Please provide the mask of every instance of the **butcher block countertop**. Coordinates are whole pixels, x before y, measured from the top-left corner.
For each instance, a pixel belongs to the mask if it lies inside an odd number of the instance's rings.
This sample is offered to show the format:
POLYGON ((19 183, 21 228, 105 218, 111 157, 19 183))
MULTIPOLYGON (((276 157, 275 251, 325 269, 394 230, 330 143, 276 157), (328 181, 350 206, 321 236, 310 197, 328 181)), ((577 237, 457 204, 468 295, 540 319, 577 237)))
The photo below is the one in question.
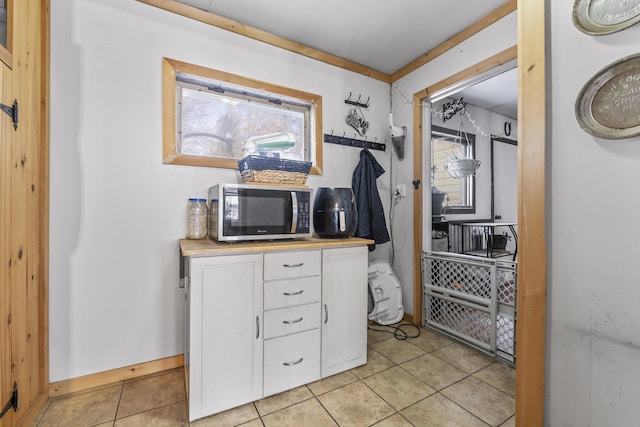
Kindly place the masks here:
POLYGON ((290 250, 301 250, 319 248, 346 247, 367 245, 376 243, 373 240, 361 238, 353 238, 335 239, 311 237, 311 238, 268 241, 220 242, 208 239, 195 240, 181 239, 180 244, 181 254, 186 257, 196 256, 217 255, 240 253, 273 251, 290 250))

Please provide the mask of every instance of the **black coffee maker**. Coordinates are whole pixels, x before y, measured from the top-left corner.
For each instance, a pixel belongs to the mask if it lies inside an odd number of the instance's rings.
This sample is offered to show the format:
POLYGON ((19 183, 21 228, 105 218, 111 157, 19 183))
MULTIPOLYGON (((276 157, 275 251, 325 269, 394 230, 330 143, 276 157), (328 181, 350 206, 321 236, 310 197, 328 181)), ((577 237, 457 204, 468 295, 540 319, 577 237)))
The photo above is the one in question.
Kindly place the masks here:
POLYGON ((353 192, 351 188, 338 188, 320 187, 315 192, 313 215, 313 222, 315 234, 319 237, 324 238, 345 238, 350 237, 355 233, 357 224, 357 209, 353 192))

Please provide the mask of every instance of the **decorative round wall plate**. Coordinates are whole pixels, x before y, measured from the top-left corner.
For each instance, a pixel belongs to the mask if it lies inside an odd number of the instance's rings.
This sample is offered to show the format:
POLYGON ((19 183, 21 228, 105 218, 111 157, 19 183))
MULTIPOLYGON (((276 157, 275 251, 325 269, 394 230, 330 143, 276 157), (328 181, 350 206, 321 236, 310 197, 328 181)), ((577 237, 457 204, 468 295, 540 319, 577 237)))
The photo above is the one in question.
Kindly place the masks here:
POLYGON ((619 139, 628 138, 640 135, 640 53, 622 59, 607 66, 594 75, 583 87, 576 100, 575 111, 577 120, 582 128, 589 133, 597 137, 609 139, 619 139))
POLYGON ((575 26, 585 33, 592 35, 601 35, 613 33, 622 30, 635 24, 640 21, 640 0, 575 0, 573 11, 573 21, 575 26))

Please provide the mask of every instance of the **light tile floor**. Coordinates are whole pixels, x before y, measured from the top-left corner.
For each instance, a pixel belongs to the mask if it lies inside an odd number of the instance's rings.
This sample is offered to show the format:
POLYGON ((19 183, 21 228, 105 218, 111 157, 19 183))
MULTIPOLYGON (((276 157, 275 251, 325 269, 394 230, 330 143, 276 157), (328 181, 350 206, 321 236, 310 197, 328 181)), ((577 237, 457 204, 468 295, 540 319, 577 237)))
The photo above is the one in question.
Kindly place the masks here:
MULTIPOLYGON (((161 427, 166 426, 222 427, 227 426, 259 427, 318 426, 374 426, 384 427, 407 426, 449 426, 453 427, 480 426, 515 427, 515 370, 468 347, 421 327, 421 336, 407 340, 397 340, 391 334, 370 329, 368 333, 368 364, 337 375, 188 424, 183 369, 177 369, 49 400, 36 423, 36 427, 71 426, 161 427)), ((371 328, 382 328, 372 323, 371 328)))

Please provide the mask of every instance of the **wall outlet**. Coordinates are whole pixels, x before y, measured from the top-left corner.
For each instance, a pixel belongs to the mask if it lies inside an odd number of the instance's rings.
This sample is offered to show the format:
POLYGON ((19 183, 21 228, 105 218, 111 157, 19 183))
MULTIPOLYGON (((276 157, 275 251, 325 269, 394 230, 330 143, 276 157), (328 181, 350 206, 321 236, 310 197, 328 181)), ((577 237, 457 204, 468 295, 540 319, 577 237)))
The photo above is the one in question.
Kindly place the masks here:
POLYGON ((404 184, 397 184, 395 190, 395 194, 397 194, 397 196, 402 198, 405 197, 406 197, 406 185, 404 184))

